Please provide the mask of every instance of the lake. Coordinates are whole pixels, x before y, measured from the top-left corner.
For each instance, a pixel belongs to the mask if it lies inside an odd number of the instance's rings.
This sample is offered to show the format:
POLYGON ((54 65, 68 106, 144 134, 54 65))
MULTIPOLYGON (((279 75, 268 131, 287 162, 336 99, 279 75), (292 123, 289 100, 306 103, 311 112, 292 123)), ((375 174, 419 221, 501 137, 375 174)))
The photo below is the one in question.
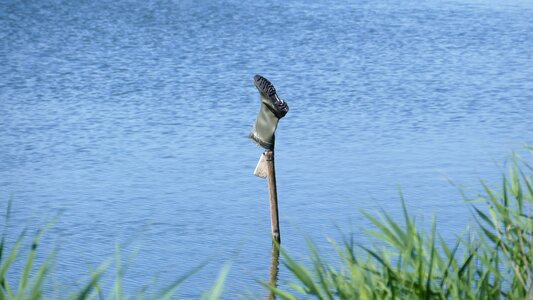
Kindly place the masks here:
MULTIPOLYGON (((327 239, 354 232, 360 243, 369 243, 360 231, 370 225, 359 210, 377 213, 382 209, 401 220, 400 188, 409 209, 425 225, 435 216, 442 235, 451 240, 473 221, 460 191, 474 197, 481 191, 480 180, 497 185, 513 150, 521 152, 525 143, 533 143, 533 3, 529 1, 366 1, 232 1, 4 1, 0 1, 0 213, 4 214, 10 197, 13 201, 13 215, 8 228, 13 237, 25 226, 35 229, 60 213, 59 219, 43 240, 44 249, 59 248, 54 274, 55 284, 66 288, 114 253, 115 245, 127 243, 124 255, 136 253, 125 280, 126 289, 133 291, 152 282, 161 287, 208 259, 210 263, 181 287, 179 294, 183 299, 196 298, 213 283, 224 263, 232 263, 224 297, 234 300, 237 293, 262 297, 265 293, 256 280, 268 281, 271 249, 267 182, 251 175, 262 151, 247 138, 259 110, 259 97, 251 78, 262 73, 274 83, 280 96, 290 104, 290 112, 280 122, 276 137, 276 163, 283 247, 299 258, 308 253, 305 237, 312 239, 323 253, 334 255, 327 239)), ((283 267, 278 275, 281 285, 291 278, 283 267)))

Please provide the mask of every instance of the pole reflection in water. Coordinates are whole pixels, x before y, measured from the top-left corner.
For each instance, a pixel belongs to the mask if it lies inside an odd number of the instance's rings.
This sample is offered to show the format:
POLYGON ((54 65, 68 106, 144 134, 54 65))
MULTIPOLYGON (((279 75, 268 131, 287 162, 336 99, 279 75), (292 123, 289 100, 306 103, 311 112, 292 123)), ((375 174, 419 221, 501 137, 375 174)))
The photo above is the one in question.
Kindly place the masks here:
MULTIPOLYGON (((272 253, 270 269, 269 285, 272 287, 277 287, 278 274, 279 270, 279 253, 280 255, 279 246, 274 241, 272 244, 272 253)), ((274 292, 270 291, 267 299, 270 300, 276 300, 276 296, 274 292)))

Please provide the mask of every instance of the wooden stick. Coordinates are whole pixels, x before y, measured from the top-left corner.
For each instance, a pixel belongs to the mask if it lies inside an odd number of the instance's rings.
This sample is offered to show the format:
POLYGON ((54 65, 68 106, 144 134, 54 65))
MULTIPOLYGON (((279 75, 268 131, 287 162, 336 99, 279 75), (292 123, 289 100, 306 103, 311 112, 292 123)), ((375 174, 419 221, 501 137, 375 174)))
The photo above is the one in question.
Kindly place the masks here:
POLYGON ((277 243, 281 243, 280 234, 279 224, 278 205, 277 192, 275 172, 274 157, 274 152, 271 150, 266 150, 264 153, 267 164, 268 176, 267 174, 268 185, 270 197, 270 209, 271 221, 272 237, 277 243))

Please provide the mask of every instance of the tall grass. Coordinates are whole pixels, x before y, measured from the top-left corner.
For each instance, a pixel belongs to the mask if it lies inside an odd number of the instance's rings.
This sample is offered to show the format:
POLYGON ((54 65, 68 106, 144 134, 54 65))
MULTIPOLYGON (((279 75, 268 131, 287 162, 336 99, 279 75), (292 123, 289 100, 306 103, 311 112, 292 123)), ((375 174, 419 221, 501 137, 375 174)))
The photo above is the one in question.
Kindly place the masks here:
MULTIPOLYGON (((437 222, 433 221, 430 231, 420 227, 403 203, 403 222, 397 222, 387 212, 378 217, 362 212, 375 227, 366 233, 380 241, 379 246, 357 245, 352 237, 346 237, 339 243, 334 243, 334 247, 341 261, 340 265, 328 263, 310 243, 311 262, 305 265, 295 260, 286 252, 281 250, 284 259, 284 263, 297 280, 286 289, 277 288, 274 283, 264 285, 280 299, 314 298, 323 299, 533 299, 533 213, 533 168, 521 159, 514 159, 508 175, 504 175, 500 189, 493 189, 482 183, 483 195, 470 203, 477 225, 476 230, 471 230, 451 244, 444 240, 437 230, 437 222)), ((27 232, 23 231, 8 250, 6 240, 6 230, 10 212, 11 201, 5 217, 5 224, 0 242, 0 300, 14 299, 31 300, 48 298, 44 288, 54 260, 54 251, 41 261, 36 259, 41 237, 47 228, 38 231, 31 239, 31 243, 27 249, 27 232), (22 266, 15 274, 7 275, 15 263, 22 266)), ((122 283, 125 273, 122 264, 121 249, 117 248, 115 257, 105 261, 93 271, 82 286, 66 295, 61 294, 60 299, 175 299, 178 286, 202 268, 203 264, 178 278, 166 288, 158 292, 148 294, 145 290, 129 296, 122 283), (110 288, 103 289, 102 277, 112 264, 115 268, 114 282, 110 288)), ((202 299, 220 299, 229 269, 228 264, 222 270, 213 287, 202 295, 202 299)))
MULTIPOLYGON (((31 244, 27 246, 27 230, 23 230, 9 250, 6 241, 7 231, 11 208, 11 201, 9 201, 0 243, 0 300, 24 300, 55 299, 74 300, 97 299, 123 300, 128 299, 175 299, 177 290, 182 283, 204 267, 206 263, 201 264, 180 277, 160 291, 147 293, 148 287, 144 287, 133 295, 124 290, 123 283, 125 276, 125 267, 121 255, 122 249, 117 245, 115 256, 106 260, 90 273, 84 284, 72 291, 51 291, 45 292, 45 284, 50 274, 55 256, 54 250, 43 261, 38 263, 37 254, 40 247, 40 240, 49 225, 39 230, 32 239, 31 244), (109 288, 103 288, 102 277, 105 273, 109 273, 111 265, 115 267, 114 281, 109 288), (22 264, 22 268, 13 269, 14 264, 22 264), (10 271, 15 274, 8 275, 10 271), (17 282, 16 286, 11 282, 17 282)), ((222 293, 224 282, 229 271, 229 266, 224 268, 214 284, 213 288, 205 292, 202 298, 212 300, 219 299, 222 293)))
POLYGON ((23 267, 18 282, 18 286, 12 286, 7 278, 7 274, 10 268, 20 258, 19 256, 26 234, 26 229, 21 233, 9 252, 7 252, 6 245, 7 226, 11 209, 11 201, 9 201, 8 208, 6 213, 5 222, 0 243, 0 300, 8 299, 27 300, 40 299, 42 295, 42 288, 44 279, 48 273, 53 253, 47 257, 43 263, 38 266, 34 267, 36 253, 40 240, 46 228, 39 230, 32 240, 29 253, 23 264, 23 267))
POLYGON ((311 263, 307 265, 297 262, 287 253, 282 251, 284 263, 297 280, 284 290, 267 285, 279 298, 286 299, 308 298, 329 299, 533 299, 533 269, 532 265, 533 223, 532 206, 533 202, 532 167, 520 159, 515 159, 508 175, 504 175, 500 189, 496 190, 482 183, 483 195, 470 203, 477 224, 476 229, 471 230, 451 244, 447 243, 437 231, 437 224, 434 220, 430 230, 421 229, 403 204, 403 222, 398 222, 386 213, 376 217, 368 213, 363 213, 373 224, 375 228, 367 233, 376 238, 383 246, 356 245, 352 238, 345 238, 340 244, 333 244, 341 261, 340 266, 327 263, 311 244, 311 263))

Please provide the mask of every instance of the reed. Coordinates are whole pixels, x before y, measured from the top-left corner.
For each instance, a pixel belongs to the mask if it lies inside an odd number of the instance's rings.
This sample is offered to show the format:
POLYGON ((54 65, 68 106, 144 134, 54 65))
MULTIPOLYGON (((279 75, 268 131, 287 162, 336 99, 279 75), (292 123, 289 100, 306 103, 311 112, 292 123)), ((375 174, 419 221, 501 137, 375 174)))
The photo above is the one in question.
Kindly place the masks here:
MULTIPOLYGON (((38 231, 33 237, 30 244, 27 243, 27 230, 23 230, 11 247, 8 249, 6 241, 8 224, 11 210, 11 200, 9 202, 5 218, 5 222, 0 243, 0 300, 26 300, 49 299, 53 293, 53 299, 73 300, 100 299, 122 300, 129 299, 175 299, 177 290, 182 283, 204 267, 208 263, 205 262, 179 277, 165 288, 156 292, 148 292, 148 285, 132 295, 122 287, 125 276, 124 258, 121 257, 122 250, 120 246, 116 247, 115 256, 106 260, 90 273, 87 279, 81 280, 83 284, 71 291, 45 291, 45 284, 50 274, 55 256, 55 250, 42 261, 36 259, 41 237, 53 222, 38 231), (114 275, 110 275, 114 281, 110 287, 103 288, 102 275, 111 272, 111 266, 114 266, 114 275), (12 267, 16 264, 22 265, 22 269, 12 267), (9 271, 13 274, 8 275, 9 271), (16 285, 11 282, 16 282, 16 285)), ((225 279, 229 270, 229 266, 224 268, 212 288, 205 293, 202 299, 216 300, 221 296, 225 279)))
POLYGON ((356 245, 351 237, 344 238, 341 243, 332 243, 342 263, 334 265, 325 261, 311 243, 311 264, 305 265, 296 261, 286 252, 282 250, 284 263, 297 280, 284 289, 264 284, 281 299, 315 298, 320 299, 533 299, 533 269, 532 265, 533 225, 532 205, 533 201, 532 175, 533 167, 519 158, 514 158, 508 174, 503 176, 501 188, 494 189, 482 183, 483 195, 466 203, 471 207, 477 226, 452 243, 447 243, 437 231, 437 222, 433 220, 431 229, 425 229, 417 224, 415 218, 408 211, 403 200, 403 222, 398 222, 385 212, 376 217, 366 212, 362 212, 373 224, 375 229, 365 232, 377 239, 379 246, 356 245))
MULTIPOLYGON (((516 157, 512 162, 508 175, 502 175, 502 183, 499 189, 492 188, 482 182, 482 196, 466 202, 471 208, 478 226, 449 244, 437 231, 437 223, 434 219, 429 230, 417 223, 415 217, 409 213, 403 200, 403 220, 399 222, 385 212, 378 216, 362 212, 375 227, 365 233, 375 238, 378 243, 374 245, 356 245, 352 235, 333 245, 341 263, 329 263, 310 242, 310 263, 302 264, 281 248, 283 263, 297 280, 283 289, 267 283, 262 284, 280 299, 316 298, 321 299, 533 299, 533 213, 533 167, 525 161, 516 157)), ((44 287, 55 258, 55 252, 40 260, 36 260, 42 235, 51 224, 45 227, 29 238, 25 229, 8 249, 6 239, 6 231, 12 205, 10 200, 0 243, 0 299, 33 300, 47 298, 44 287), (23 266, 12 271, 14 264, 23 266), (10 270, 15 274, 7 275, 10 270)), ((121 249, 117 247, 115 257, 106 260, 91 273, 83 285, 68 293, 60 292, 57 298, 69 300, 78 299, 174 299, 179 286, 203 267, 205 263, 179 277, 164 290, 147 294, 148 287, 135 294, 128 294, 121 285, 126 272, 122 264, 121 249), (110 288, 103 288, 102 276, 108 272, 112 265, 115 269, 114 282, 110 288)), ((211 288, 202 295, 202 299, 219 299, 222 295, 224 284, 230 268, 227 264, 211 288)))

